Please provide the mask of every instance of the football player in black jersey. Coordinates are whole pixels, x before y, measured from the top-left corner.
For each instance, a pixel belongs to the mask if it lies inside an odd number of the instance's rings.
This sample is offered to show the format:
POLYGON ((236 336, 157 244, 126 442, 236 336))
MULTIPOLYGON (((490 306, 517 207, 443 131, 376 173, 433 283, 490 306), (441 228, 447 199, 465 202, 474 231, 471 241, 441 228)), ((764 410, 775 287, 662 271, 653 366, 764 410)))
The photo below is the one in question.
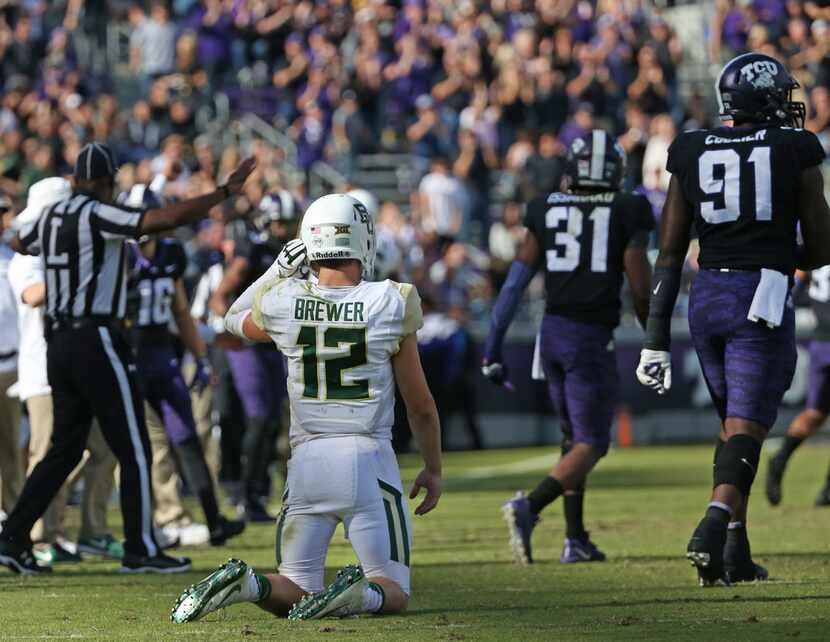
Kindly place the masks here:
MULTIPOLYGON (((807 291, 817 322, 809 347, 809 374, 806 407, 792 422, 788 429, 783 443, 775 455, 769 459, 765 491, 771 505, 778 505, 782 498, 782 479, 789 459, 796 449, 807 439, 814 435, 826 421, 830 410, 830 265, 808 273, 798 271, 796 275, 796 289, 808 284, 807 291)), ((815 501, 816 506, 830 506, 830 469, 826 481, 815 501)))
MULTIPOLYGON (((228 350, 226 354, 237 392, 242 403, 246 421, 242 444, 242 476, 245 489, 245 518, 249 521, 259 522, 272 521, 261 500, 270 490, 269 465, 276 451, 276 441, 281 423, 282 400, 285 396, 286 386, 283 358, 273 344, 258 344, 234 350, 228 350)), ((211 297, 210 308, 215 314, 224 315, 232 301, 260 277, 273 264, 284 245, 296 236, 300 210, 298 203, 289 191, 284 190, 264 197, 259 205, 247 238, 239 241, 235 250, 235 256, 226 269, 223 279, 211 297)))
MULTIPOLYGON (((220 513, 212 479, 196 429, 189 391, 190 387, 210 385, 210 368, 207 361, 207 348, 199 333, 191 316, 182 278, 187 262, 183 246, 172 238, 141 237, 138 244, 130 242, 127 259, 128 267, 127 322, 136 357, 139 378, 148 404, 162 423, 176 455, 184 477, 199 500, 205 515, 212 545, 221 545, 229 538, 239 534, 244 530, 245 522, 228 520, 220 513), (169 327, 175 321, 181 341, 197 360, 198 365, 194 379, 188 387, 182 375, 174 337, 169 327)), ((123 203, 136 207, 157 208, 162 206, 154 193, 143 185, 135 185, 123 203)))
POLYGON ((624 153, 616 141, 603 130, 595 130, 573 142, 568 151, 564 182, 565 190, 529 202, 525 222, 528 231, 494 306, 489 334, 485 348, 483 374, 495 383, 506 384, 506 372, 502 355, 502 342, 526 286, 539 268, 544 267, 547 305, 539 336, 541 358, 552 401, 559 415, 563 435, 561 459, 552 470, 527 497, 520 493, 502 508, 509 527, 511 546, 516 561, 532 563, 531 536, 541 510, 563 494, 567 531, 561 562, 602 561, 606 556, 592 543, 582 521, 585 479, 608 448, 619 382, 612 334, 620 319, 620 295, 624 274, 628 276, 636 314, 644 326, 647 314, 651 271, 645 252, 649 236, 655 225, 650 206, 644 196, 619 191, 624 169, 624 153))
POLYGON ((682 133, 669 148, 667 167, 672 176, 662 217, 660 255, 656 262, 646 337, 637 374, 639 381, 663 394, 671 387, 670 324, 693 224, 700 242, 699 270, 692 287, 689 305, 690 332, 710 394, 721 419, 720 437, 715 450, 713 493, 705 515, 688 544, 687 557, 697 569, 701 586, 765 578, 766 571, 752 562, 746 530, 747 499, 758 467, 762 442, 775 422, 778 406, 793 377, 796 359, 793 307, 788 287, 796 266, 809 270, 830 262, 830 212, 824 198, 820 166, 825 154, 815 135, 802 129, 805 104, 792 101, 792 91, 799 85, 775 58, 750 52, 727 63, 716 82, 722 118, 733 126, 682 133), (798 246, 796 228, 800 223, 805 245, 798 246))

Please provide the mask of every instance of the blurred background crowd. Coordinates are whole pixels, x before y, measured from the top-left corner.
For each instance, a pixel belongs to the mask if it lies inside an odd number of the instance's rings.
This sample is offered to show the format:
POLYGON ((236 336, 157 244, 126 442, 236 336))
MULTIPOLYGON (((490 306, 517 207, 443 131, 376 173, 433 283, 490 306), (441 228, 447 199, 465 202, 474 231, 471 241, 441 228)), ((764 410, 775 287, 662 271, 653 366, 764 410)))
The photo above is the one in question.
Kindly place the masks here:
MULTIPOLYGON (((253 153, 260 163, 244 197, 212 212, 210 221, 184 234, 190 263, 186 279, 191 292, 212 266, 225 264, 265 195, 287 189, 302 207, 324 191, 365 188, 377 199, 378 225, 398 247, 397 277, 416 282, 434 319, 423 333, 423 343, 450 341, 463 363, 473 364, 471 335, 485 326, 488 308, 522 239, 522 203, 559 187, 565 147, 584 132, 599 126, 617 135, 628 156, 624 187, 647 195, 658 219, 668 182, 664 159, 677 130, 715 125, 712 71, 735 54, 756 49, 782 59, 806 88, 809 127, 830 148, 830 8, 824 0, 725 0, 689 4, 678 19, 674 4, 635 0, 111 0, 0 0, 0 208, 11 215, 23 206, 28 186, 46 176, 69 173, 80 146, 93 139, 110 144, 121 160, 120 189, 166 175, 165 197, 173 199, 201 193, 220 183, 241 157, 253 153)), ((542 308, 541 281, 529 289, 530 303, 516 325, 529 327, 542 308)))

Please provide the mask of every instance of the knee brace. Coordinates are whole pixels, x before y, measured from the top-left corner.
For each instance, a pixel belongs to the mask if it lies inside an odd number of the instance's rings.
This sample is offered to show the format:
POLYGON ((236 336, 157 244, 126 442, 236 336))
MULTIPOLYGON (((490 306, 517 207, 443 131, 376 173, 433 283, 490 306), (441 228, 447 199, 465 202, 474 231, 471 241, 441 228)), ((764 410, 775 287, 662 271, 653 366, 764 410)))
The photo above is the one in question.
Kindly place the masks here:
POLYGON ((735 485, 744 496, 748 496, 759 464, 761 449, 761 443, 748 435, 739 434, 732 437, 723 445, 719 452, 715 466, 714 479, 715 486, 726 484, 735 485))

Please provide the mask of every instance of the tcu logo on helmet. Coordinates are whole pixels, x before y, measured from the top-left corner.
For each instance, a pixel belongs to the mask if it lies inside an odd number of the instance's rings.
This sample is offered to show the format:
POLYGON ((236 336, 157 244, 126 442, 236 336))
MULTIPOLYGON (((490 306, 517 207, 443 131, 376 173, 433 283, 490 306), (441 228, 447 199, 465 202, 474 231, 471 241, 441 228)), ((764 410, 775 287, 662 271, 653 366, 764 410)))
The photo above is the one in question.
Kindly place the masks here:
POLYGON ((747 64, 740 69, 740 76, 756 88, 760 88, 775 87, 774 77, 778 74, 779 68, 774 62, 768 61, 756 61, 747 64))

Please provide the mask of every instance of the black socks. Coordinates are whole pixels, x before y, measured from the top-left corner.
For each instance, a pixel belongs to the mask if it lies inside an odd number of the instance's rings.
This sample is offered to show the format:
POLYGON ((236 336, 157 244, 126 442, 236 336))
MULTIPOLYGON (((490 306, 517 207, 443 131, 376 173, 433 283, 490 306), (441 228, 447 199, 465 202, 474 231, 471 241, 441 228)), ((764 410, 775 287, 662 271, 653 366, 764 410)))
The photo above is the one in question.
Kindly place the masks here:
POLYGON ((192 490, 199 500, 205 515, 208 527, 212 531, 217 527, 220 521, 220 516, 211 478, 199 440, 195 437, 175 445, 175 449, 179 459, 183 474, 192 490))
POLYGON ((582 539, 586 534, 583 521, 584 489, 580 489, 571 494, 565 494, 563 498, 564 511, 566 522, 566 536, 570 539, 582 539))
POLYGON ((705 514, 705 518, 714 520, 726 527, 730 521, 731 517, 731 514, 726 505, 716 505, 718 502, 712 502, 708 507, 705 514))
POLYGON ((774 460, 780 465, 785 465, 796 449, 803 443, 803 439, 794 436, 786 435, 783 443, 781 447, 775 455, 774 460))
POLYGON ((541 510, 554 501, 564 493, 564 489, 559 481, 552 477, 546 476, 539 484, 528 496, 530 505, 530 509, 534 514, 538 514, 541 510))

